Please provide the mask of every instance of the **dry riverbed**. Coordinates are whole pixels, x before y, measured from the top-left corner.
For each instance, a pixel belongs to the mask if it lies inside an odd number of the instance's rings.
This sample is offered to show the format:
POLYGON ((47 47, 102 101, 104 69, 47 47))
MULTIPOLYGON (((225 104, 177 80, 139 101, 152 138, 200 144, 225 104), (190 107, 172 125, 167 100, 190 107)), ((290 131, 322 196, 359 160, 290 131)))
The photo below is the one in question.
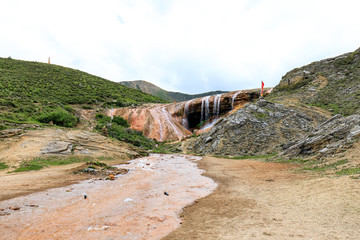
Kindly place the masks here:
MULTIPOLYGON (((360 239, 360 180, 351 178, 347 176, 337 177, 307 175, 294 171, 296 166, 288 164, 270 163, 253 160, 235 160, 206 157, 198 161, 197 157, 178 155, 154 155, 150 157, 135 160, 125 167, 131 171, 113 181, 100 181, 88 180, 79 184, 49 190, 0 202, 0 212, 11 214, 0 216, 0 239, 166 239, 324 239, 360 239), (196 165, 207 171, 203 174, 211 178, 200 177, 201 172, 196 165), (219 185, 214 192, 207 195, 216 187, 212 179, 219 185), (181 210, 184 206, 191 204, 195 199, 195 203, 181 210), (85 192, 88 199, 83 199, 85 192)), ((37 172, 21 173, 25 180, 31 175, 47 171, 53 174, 62 172, 53 167, 37 172)), ((69 172, 63 172, 62 179, 71 176, 69 172)), ((35 185, 47 181, 38 178, 35 185)), ((25 189, 30 186, 16 186, 25 189)))
POLYGON ((134 160, 129 164, 120 166, 129 170, 127 174, 119 175, 114 181, 90 180, 66 187, 49 189, 49 190, 7 200, 0 202, 0 208, 2 213, 0 224, 0 238, 9 240, 14 239, 124 239, 159 239, 180 226, 179 214, 183 208, 196 200, 209 194, 215 189, 217 184, 211 179, 201 175, 202 170, 198 169, 196 163, 201 158, 181 155, 151 155, 151 156, 134 160))

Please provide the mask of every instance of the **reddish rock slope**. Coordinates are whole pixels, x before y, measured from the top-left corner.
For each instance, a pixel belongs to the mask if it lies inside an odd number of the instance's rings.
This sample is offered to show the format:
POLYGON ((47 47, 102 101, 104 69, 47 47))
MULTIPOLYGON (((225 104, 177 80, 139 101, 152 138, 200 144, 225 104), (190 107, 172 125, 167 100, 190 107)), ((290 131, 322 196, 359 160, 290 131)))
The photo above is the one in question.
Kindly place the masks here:
MULTIPOLYGON (((121 108, 113 109, 113 115, 117 115, 126 119, 131 126, 131 128, 142 132, 147 136, 155 139, 159 141, 168 141, 181 140, 192 134, 192 131, 199 128, 199 125, 209 123, 220 117, 244 106, 246 103, 251 102, 259 98, 260 94, 259 89, 249 90, 236 91, 223 94, 194 99, 189 101, 169 104, 149 104, 134 108, 121 108)), ((106 113, 111 117, 111 109, 106 113)))

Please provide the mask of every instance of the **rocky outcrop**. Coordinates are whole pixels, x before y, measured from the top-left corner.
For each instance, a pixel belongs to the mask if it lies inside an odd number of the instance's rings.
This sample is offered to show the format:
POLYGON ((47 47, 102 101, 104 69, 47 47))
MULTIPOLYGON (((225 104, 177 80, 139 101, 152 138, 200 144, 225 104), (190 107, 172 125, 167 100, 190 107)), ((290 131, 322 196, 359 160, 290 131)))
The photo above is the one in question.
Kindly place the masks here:
MULTIPOLYGON (((150 138, 155 139, 159 141, 164 141, 181 140, 190 135, 192 133, 185 128, 176 120, 170 114, 167 110, 170 104, 154 104, 150 105, 146 105, 134 108, 123 108, 113 109, 113 115, 120 116, 127 120, 131 128, 140 131, 142 131, 144 135, 150 138)), ((106 113, 111 117, 111 109, 106 113)))
POLYGON ((311 108, 288 106, 267 101, 263 99, 259 99, 256 103, 248 103, 241 109, 235 112, 216 123, 213 128, 193 141, 189 148, 196 153, 207 153, 223 155, 261 155, 283 151, 282 146, 290 142, 300 138, 310 132, 321 122, 328 118, 316 112, 311 108))
POLYGON ((337 114, 339 113, 346 116, 356 113, 360 108, 360 48, 355 51, 338 56, 318 61, 302 67, 294 69, 285 74, 278 85, 274 89, 270 97, 271 100, 287 102, 296 100, 302 103, 314 105, 330 111, 331 112, 337 114))
POLYGON ((280 154, 289 157, 302 156, 308 156, 316 154, 327 155, 336 153, 345 149, 350 146, 354 141, 360 137, 360 114, 355 114, 347 117, 344 117, 337 115, 325 122, 321 124, 305 137, 300 140, 286 146, 284 151, 280 154))
POLYGON ((5 130, 1 130, 0 133, 0 138, 7 138, 19 135, 23 133, 25 131, 22 129, 7 129, 5 130))
POLYGON ((259 88, 254 90, 245 90, 210 96, 194 99, 184 102, 169 104, 149 104, 134 108, 119 108, 107 111, 106 115, 111 116, 111 114, 120 116, 127 120, 131 126, 131 128, 140 131, 142 131, 145 136, 155 139, 158 141, 168 141, 181 140, 191 135, 194 130, 198 129, 210 122, 214 122, 222 116, 242 107, 246 103, 254 101, 259 98, 260 94, 259 88))
POLYGON ((69 142, 58 141, 55 141, 48 143, 46 147, 42 149, 42 154, 70 154, 72 150, 73 145, 69 142))
POLYGON ((125 143, 105 137, 98 133, 83 130, 65 129, 46 128, 39 130, 27 130, 17 137, 7 138, 0 142, 0 158, 6 163, 13 165, 18 165, 25 160, 33 159, 33 158, 49 154, 54 155, 70 155, 74 156, 81 155, 81 156, 86 155, 93 157, 110 157, 118 159, 132 159, 140 156, 141 150, 125 143))
POLYGON ((207 121, 212 121, 213 119, 226 114, 236 109, 240 109, 242 107, 247 103, 252 102, 256 100, 260 97, 260 89, 255 89, 253 90, 244 90, 231 92, 223 94, 214 95, 190 100, 189 101, 171 105, 168 107, 169 111, 172 116, 177 118, 180 123, 184 123, 183 125, 191 131, 200 126, 199 125, 203 120, 203 124, 207 121), (206 105, 208 105, 207 108, 209 110, 206 110, 206 105))

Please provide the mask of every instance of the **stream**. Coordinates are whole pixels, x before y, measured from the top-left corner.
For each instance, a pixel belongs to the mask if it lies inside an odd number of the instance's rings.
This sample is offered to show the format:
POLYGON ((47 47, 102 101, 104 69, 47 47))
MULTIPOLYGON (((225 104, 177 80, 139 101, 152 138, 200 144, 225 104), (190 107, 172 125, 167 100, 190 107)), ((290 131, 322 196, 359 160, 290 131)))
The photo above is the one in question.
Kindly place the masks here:
POLYGON ((0 216, 0 239, 93 239, 104 239, 108 240, 115 239, 160 239, 179 227, 181 223, 179 216, 183 208, 192 203, 197 199, 207 196, 216 188, 217 184, 211 179, 200 174, 204 171, 197 168, 196 161, 202 159, 199 157, 180 155, 151 154, 150 156, 133 160, 128 164, 116 166, 130 170, 126 175, 118 175, 114 181, 96 180, 89 180, 66 187, 56 188, 45 191, 0 202, 0 208, 7 209, 11 206, 17 206, 21 208, 16 211, 12 210, 10 215, 0 216))

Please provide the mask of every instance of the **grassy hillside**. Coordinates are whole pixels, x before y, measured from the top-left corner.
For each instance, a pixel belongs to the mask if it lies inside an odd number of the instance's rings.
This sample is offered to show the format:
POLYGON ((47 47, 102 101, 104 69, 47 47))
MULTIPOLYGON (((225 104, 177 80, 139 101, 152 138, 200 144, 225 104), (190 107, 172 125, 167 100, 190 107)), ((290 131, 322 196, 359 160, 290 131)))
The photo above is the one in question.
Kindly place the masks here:
POLYGON ((293 70, 287 73, 267 98, 284 102, 295 101, 304 104, 320 107, 329 111, 335 114, 350 115, 360 110, 360 48, 355 51, 340 56, 319 61, 310 64, 293 70))
POLYGON ((159 97, 168 101, 174 101, 178 102, 185 101, 196 98, 224 93, 227 93, 224 91, 216 91, 208 92, 200 94, 193 94, 193 95, 176 92, 167 91, 153 84, 146 81, 141 80, 138 80, 134 81, 126 81, 120 82, 120 84, 136 89, 140 90, 146 93, 159 97))
POLYGON ((127 105, 155 102, 164 102, 164 100, 142 92, 90 74, 77 70, 56 65, 34 62, 16 60, 9 58, 0 58, 0 125, 11 123, 26 122, 34 122, 38 121, 40 116, 53 111, 56 109, 63 112, 71 112, 71 107, 67 105, 78 104, 82 104, 86 106, 95 105, 104 107, 111 106, 129 106, 127 105))

